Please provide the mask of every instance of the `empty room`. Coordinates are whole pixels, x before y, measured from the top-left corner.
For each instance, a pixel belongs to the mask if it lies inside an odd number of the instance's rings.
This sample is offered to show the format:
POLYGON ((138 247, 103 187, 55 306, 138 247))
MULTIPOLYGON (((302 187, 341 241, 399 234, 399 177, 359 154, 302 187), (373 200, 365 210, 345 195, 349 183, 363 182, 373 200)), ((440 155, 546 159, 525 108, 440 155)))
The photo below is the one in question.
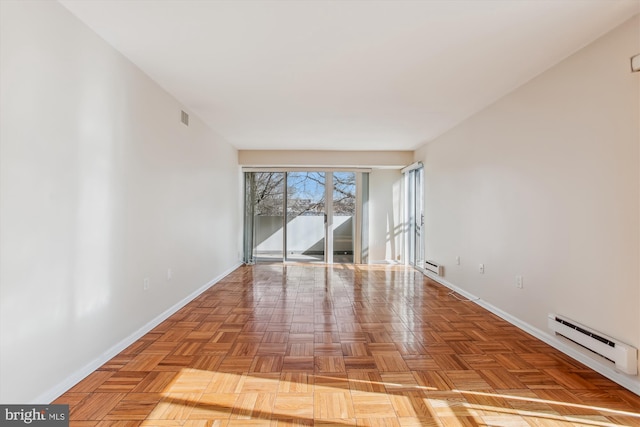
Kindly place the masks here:
POLYGON ((640 427, 640 0, 0 0, 0 425, 141 426, 353 426, 640 427))

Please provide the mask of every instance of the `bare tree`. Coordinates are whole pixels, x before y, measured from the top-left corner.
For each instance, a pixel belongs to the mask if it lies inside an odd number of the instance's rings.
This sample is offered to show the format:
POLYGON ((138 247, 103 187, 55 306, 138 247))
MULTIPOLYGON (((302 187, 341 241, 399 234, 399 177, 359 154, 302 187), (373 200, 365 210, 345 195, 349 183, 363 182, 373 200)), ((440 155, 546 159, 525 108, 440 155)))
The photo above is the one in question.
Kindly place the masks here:
POLYGON ((337 172, 333 174, 334 181, 333 190, 333 199, 334 213, 345 215, 355 215, 356 200, 355 193, 356 188, 355 173, 347 172, 337 172))
POLYGON ((258 172, 254 174, 252 193, 254 198, 254 211, 255 215, 272 216, 282 215, 283 209, 283 193, 284 173, 280 172, 258 172))
MULTIPOLYGON (((322 214, 325 208, 325 194, 323 190, 325 183, 325 174, 321 172, 289 173, 287 180, 287 215, 292 216, 322 214)), ((283 202, 285 176, 283 172, 256 172, 253 177, 251 190, 253 195, 255 215, 274 216, 281 216, 283 212, 283 202)), ((355 214, 355 173, 345 172, 334 172, 333 177, 333 205, 335 214, 350 215, 355 214)))

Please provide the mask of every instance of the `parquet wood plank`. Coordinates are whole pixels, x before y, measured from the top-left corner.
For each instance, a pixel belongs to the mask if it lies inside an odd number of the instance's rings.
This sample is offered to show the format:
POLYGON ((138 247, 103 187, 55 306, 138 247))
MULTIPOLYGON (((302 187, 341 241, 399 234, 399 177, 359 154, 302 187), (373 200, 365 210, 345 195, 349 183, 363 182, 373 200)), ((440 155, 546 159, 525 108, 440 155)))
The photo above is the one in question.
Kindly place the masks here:
POLYGON ((353 371, 349 372, 348 377, 349 386, 352 392, 378 393, 382 394, 386 391, 384 381, 381 373, 375 370, 371 370, 367 371, 353 371))
POLYGON ((440 369, 435 360, 431 356, 425 355, 411 355, 409 356, 402 356, 405 362, 411 371, 434 370, 440 369))
POLYGON ((407 372, 410 370, 402 357, 399 352, 385 352, 383 353, 373 353, 373 355, 377 368, 380 372, 407 372))
POLYGON ((331 374, 327 375, 319 374, 315 374, 314 377, 314 392, 329 392, 343 390, 349 390, 351 385, 350 381, 346 374, 331 374))
POLYGON ((281 372, 284 359, 284 356, 267 356, 259 355, 255 357, 254 356, 252 364, 249 369, 249 372, 267 373, 272 372, 281 372))
POLYGON ((124 421, 131 420, 145 420, 150 413, 155 408, 162 398, 162 394, 158 393, 129 393, 103 418, 106 420, 120 420, 124 421))
POLYGON ((490 385, 494 389, 523 389, 527 387, 518 379, 518 377, 507 370, 503 369, 479 369, 478 372, 490 385))
POLYGON ((126 395, 126 393, 100 393, 96 392, 89 395, 76 406, 70 409, 70 419, 81 421, 94 420, 102 420, 126 395))
POLYGON ((412 391, 421 390, 412 372, 400 372, 398 373, 381 373, 380 375, 383 384, 387 392, 390 393, 408 391, 412 391))
POLYGON ((395 411, 389 396, 379 393, 374 393, 362 392, 360 393, 352 393, 352 398, 354 410, 356 418, 391 418, 396 416, 395 411))
POLYGON ((343 373, 347 371, 345 366, 343 357, 341 356, 315 356, 314 359, 315 373, 343 373))
POLYGON ((423 393, 412 391, 407 392, 402 392, 394 393, 389 396, 397 417, 406 417, 423 418, 431 416, 431 408, 425 402, 423 393))
POLYGON ((355 415, 351 393, 345 391, 339 392, 320 392, 314 393, 314 420, 326 420, 337 419, 354 418, 355 415))
MULTIPOLYGON (((127 371, 127 370, 136 371, 178 371, 190 365, 193 360, 193 356, 167 356, 160 354, 151 353, 147 359, 148 360, 133 361, 125 366, 122 370, 127 371)), ((141 354, 139 357, 145 355, 141 354)))
POLYGON ((273 417, 278 419, 299 418, 310 419, 312 420, 314 416, 314 394, 310 393, 287 393, 285 394, 278 394, 273 409, 273 417))
POLYGON ((376 369, 375 359, 371 356, 366 356, 362 357, 343 357, 345 367, 347 371, 354 370, 367 370, 376 369))
POLYGON ((261 342, 258 348, 257 355, 265 356, 269 355, 274 356, 279 356, 285 353, 287 347, 287 343, 281 343, 261 342))
POLYGON ((148 372, 132 371, 120 371, 115 373, 103 382, 100 386, 95 389, 98 392, 129 392, 138 386, 138 384, 144 380, 148 374, 148 372))
POLYGON ((176 376, 176 373, 170 372, 164 372, 154 371, 148 373, 143 380, 139 382, 132 392, 137 393, 159 393, 167 389, 168 386, 172 383, 176 376))
POLYGON ((236 372, 240 373, 244 372, 248 372, 253 363, 254 358, 249 356, 250 357, 239 357, 227 356, 220 365, 218 369, 221 372, 236 372))
POLYGON ((119 354, 101 366, 98 370, 103 371, 115 371, 119 370, 133 359, 136 355, 125 355, 119 354))
POLYGON ((276 395, 273 393, 268 393, 253 392, 249 393, 240 393, 232 408, 231 419, 240 419, 244 420, 257 419, 267 420, 271 419, 272 414, 271 414, 274 409, 274 403, 276 395))
POLYGON ((294 356, 285 356, 283 362, 282 369, 283 371, 292 372, 300 371, 305 372, 309 372, 314 370, 314 356, 304 356, 300 357, 294 356))
POLYGON ((195 406, 200 395, 199 393, 185 393, 180 395, 176 395, 172 398, 165 398, 159 402, 147 417, 146 421, 153 420, 170 420, 183 421, 188 419, 195 406))
POLYGON ((94 391, 99 387, 107 380, 114 375, 114 371, 95 371, 85 378, 69 390, 68 393, 90 393, 94 391))
POLYGON ((238 384, 240 393, 249 393, 253 392, 270 393, 277 393, 279 388, 280 373, 273 373, 255 374, 243 374, 238 384))
POLYGON ((282 372, 280 375, 278 393, 286 393, 309 394, 313 393, 314 376, 304 372, 282 372))
POLYGON ((478 413, 471 406, 464 396, 458 393, 453 391, 449 392, 438 392, 428 393, 425 402, 429 404, 432 413, 440 420, 444 418, 468 418, 478 416, 478 413))
MULTIPOLYGON (((400 427, 441 427, 442 425, 437 419, 432 416, 424 418, 412 417, 398 417, 398 423, 400 427)), ((391 426, 395 426, 395 424, 388 424, 391 426)))
POLYGON ((224 357, 220 355, 203 355, 194 358, 191 367, 195 369, 203 370, 208 371, 216 371, 222 362, 224 357))
POLYGON ((210 420, 214 419, 219 420, 228 420, 231 416, 232 411, 238 398, 238 394, 232 393, 204 393, 199 399, 198 403, 189 414, 188 419, 193 420, 210 420))

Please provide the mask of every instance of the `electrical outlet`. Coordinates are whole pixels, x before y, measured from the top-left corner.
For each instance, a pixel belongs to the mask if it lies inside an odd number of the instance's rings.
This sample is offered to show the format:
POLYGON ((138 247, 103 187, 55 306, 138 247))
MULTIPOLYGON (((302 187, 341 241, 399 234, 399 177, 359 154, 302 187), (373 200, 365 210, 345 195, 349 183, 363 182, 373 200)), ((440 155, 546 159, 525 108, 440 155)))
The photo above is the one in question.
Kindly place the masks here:
POLYGON ((460 265, 461 264, 461 260, 460 256, 456 256, 456 265, 460 265))
POLYGON ((485 271, 485 269, 484 264, 480 263, 482 264, 479 264, 479 273, 483 274, 485 271))
POLYGON ((522 289, 524 287, 523 284, 523 276, 519 275, 517 275, 516 278, 516 287, 520 289, 522 289))
POLYGON ((150 287, 150 279, 148 278, 144 278, 143 285, 143 290, 148 291, 150 287))
POLYGON ((170 267, 167 271, 167 280, 171 280, 172 278, 172 270, 170 267))

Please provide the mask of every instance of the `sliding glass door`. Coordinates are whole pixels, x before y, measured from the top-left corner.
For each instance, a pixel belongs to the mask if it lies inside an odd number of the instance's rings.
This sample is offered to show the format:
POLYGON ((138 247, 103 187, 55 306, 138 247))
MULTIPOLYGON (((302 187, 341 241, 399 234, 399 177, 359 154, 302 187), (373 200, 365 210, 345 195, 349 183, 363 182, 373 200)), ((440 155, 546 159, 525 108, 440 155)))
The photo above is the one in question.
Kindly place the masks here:
POLYGON ((326 190, 325 172, 287 172, 287 195, 286 206, 287 218, 285 230, 286 234, 286 261, 325 262, 325 239, 327 218, 325 198, 326 190))
POLYGON ((354 251, 356 219, 356 173, 352 172, 333 172, 333 185, 331 190, 332 196, 332 224, 333 250, 333 261, 340 263, 354 263, 354 251))
POLYGON ((424 225, 423 202, 424 193, 423 178, 424 176, 423 167, 420 165, 404 172, 405 186, 405 197, 406 203, 405 207, 406 213, 405 217, 406 229, 406 250, 407 262, 411 265, 418 267, 423 268, 425 259, 424 250, 424 242, 423 229, 424 225))
MULTIPOLYGON (((337 171, 292 171, 288 172, 245 172, 245 262, 279 262, 283 261, 304 262, 348 263, 361 262, 361 257, 356 256, 356 248, 361 249, 362 245, 356 245, 356 235, 361 236, 357 231, 362 221, 357 218, 357 181, 364 173, 337 171)), ((360 199, 367 200, 361 194, 360 199)))
POLYGON ((285 173, 279 172, 258 172, 246 174, 245 185, 245 259, 256 261, 283 261, 284 247, 283 232, 285 192, 285 173))

